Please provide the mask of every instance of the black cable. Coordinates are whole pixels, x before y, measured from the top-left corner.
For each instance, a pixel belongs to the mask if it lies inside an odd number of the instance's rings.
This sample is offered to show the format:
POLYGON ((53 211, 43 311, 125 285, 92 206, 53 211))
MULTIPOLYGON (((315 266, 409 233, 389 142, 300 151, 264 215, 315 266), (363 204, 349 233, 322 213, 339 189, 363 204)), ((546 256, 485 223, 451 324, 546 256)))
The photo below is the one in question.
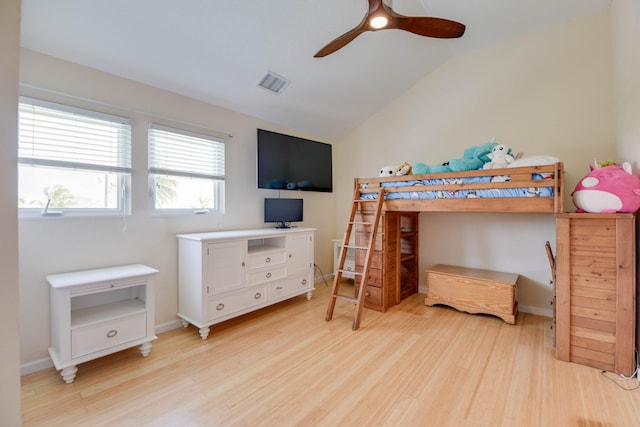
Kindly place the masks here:
POLYGON ((314 268, 318 270, 320 273, 325 285, 325 287, 328 287, 328 285, 325 277, 322 271, 318 265, 314 263, 314 268))

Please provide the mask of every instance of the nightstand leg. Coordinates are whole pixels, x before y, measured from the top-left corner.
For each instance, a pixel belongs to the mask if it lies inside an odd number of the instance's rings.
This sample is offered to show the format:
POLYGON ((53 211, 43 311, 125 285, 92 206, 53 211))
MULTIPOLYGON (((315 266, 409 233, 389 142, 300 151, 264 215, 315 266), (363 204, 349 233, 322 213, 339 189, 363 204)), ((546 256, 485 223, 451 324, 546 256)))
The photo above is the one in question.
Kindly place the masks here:
POLYGON ((62 369, 60 373, 65 383, 69 384, 73 382, 77 372, 77 366, 73 365, 62 369))

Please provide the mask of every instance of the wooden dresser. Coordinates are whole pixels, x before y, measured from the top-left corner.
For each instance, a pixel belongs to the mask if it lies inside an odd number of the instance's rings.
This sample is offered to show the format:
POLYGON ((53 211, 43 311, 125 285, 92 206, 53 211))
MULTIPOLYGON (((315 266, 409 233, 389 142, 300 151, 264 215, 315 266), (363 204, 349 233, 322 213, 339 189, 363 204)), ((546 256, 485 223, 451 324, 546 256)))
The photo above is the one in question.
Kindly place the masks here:
POLYGON ((609 214, 567 213, 556 215, 557 240, 556 251, 556 355, 558 359, 577 363, 629 376, 635 372, 636 287, 636 246, 637 214, 609 214))
MULTIPOLYGON (((384 312, 404 298, 418 292, 418 212, 385 212, 381 216, 375 244, 375 251, 373 255, 365 297, 364 306, 374 310, 384 312)), ((368 234, 361 228, 368 226, 358 225, 356 232, 356 245, 364 247, 368 244, 367 238, 368 234)), ((356 271, 362 271, 366 254, 366 250, 357 249, 355 255, 356 271)), ((369 221, 373 220, 373 214, 363 213, 357 221, 369 221)), ((355 276, 355 283, 356 293, 360 287, 361 276, 355 276)))

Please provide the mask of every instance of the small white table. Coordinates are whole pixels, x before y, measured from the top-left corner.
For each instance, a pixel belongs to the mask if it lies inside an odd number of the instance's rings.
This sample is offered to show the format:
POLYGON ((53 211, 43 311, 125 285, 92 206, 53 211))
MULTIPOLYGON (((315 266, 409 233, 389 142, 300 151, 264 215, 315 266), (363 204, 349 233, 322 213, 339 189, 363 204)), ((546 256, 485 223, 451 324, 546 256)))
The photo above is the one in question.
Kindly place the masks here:
MULTIPOLYGON (((355 279, 355 250, 352 248, 348 248, 343 269, 342 278, 355 279)), ((333 263, 334 271, 334 275, 337 275, 337 272, 339 265, 340 254, 342 249, 343 239, 333 239, 333 251, 334 259, 333 263)), ((351 241, 350 244, 354 244, 351 241)))
POLYGON ((52 361, 66 383, 72 383, 75 377, 78 364, 138 345, 143 357, 148 356, 151 348, 151 341, 157 338, 154 331, 154 314, 155 292, 152 278, 159 270, 140 264, 48 275, 47 279, 50 285, 51 346, 49 351, 52 361))

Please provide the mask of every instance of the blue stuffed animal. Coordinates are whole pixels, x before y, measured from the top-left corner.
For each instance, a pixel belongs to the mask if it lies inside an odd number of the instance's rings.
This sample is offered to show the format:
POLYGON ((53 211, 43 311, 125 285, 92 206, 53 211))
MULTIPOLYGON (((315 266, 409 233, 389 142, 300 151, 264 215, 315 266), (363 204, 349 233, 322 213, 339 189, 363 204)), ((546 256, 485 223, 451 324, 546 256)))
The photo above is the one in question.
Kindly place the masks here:
POLYGON ((498 145, 496 142, 492 141, 479 146, 473 146, 466 149, 463 153, 463 157, 450 160, 440 165, 436 165, 430 166, 420 162, 413 164, 413 174, 429 174, 445 172, 457 172, 461 171, 481 169, 485 163, 487 163, 491 160, 488 155, 492 152, 493 147, 498 145))

